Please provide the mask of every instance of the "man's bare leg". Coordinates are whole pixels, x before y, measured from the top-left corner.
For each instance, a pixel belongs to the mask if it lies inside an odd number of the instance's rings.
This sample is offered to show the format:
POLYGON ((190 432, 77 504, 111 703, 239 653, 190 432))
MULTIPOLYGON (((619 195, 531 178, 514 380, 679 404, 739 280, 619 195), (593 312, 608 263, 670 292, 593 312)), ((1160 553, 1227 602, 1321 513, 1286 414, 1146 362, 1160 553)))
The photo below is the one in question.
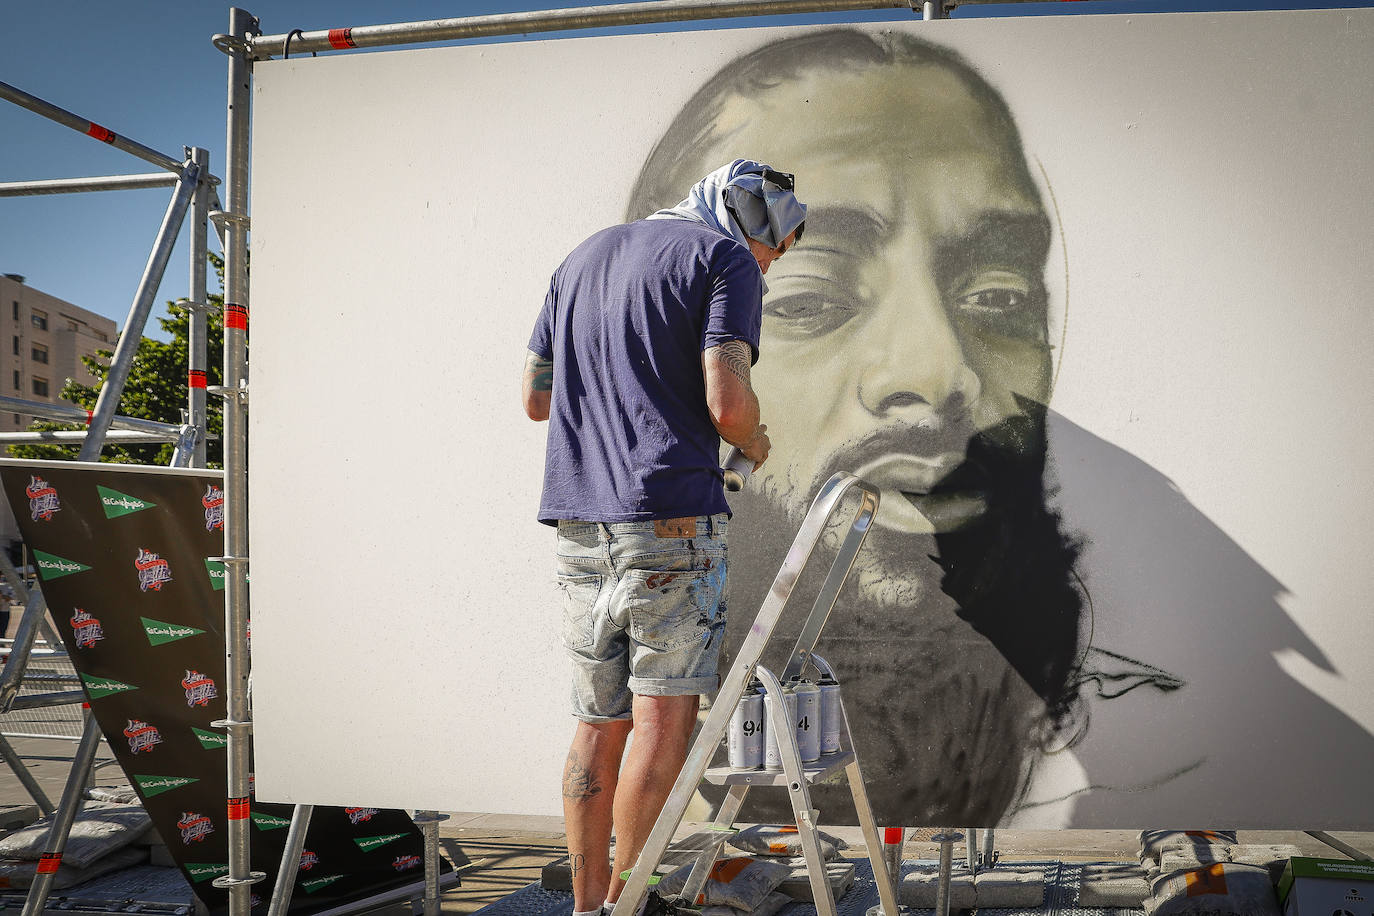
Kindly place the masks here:
POLYGON ((606 723, 578 723, 565 766, 562 785, 565 826, 574 894, 574 910, 583 912, 599 908, 605 899, 611 879, 609 856, 614 801, 617 790, 617 776, 631 721, 622 720, 606 723))
POLYGON ((615 791, 614 804, 614 823, 616 839, 615 863, 606 900, 617 901, 625 882, 620 875, 633 867, 686 759, 691 732, 696 721, 699 702, 698 696, 648 696, 634 695, 632 711, 635 734, 615 791))

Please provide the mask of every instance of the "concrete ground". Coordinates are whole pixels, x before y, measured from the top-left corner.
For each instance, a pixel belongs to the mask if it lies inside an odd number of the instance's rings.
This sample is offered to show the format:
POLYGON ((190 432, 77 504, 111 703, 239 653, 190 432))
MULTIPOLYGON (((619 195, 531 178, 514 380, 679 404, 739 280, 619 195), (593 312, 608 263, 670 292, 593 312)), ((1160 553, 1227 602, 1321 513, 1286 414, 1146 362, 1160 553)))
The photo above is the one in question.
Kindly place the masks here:
MULTIPOLYGON (((440 826, 441 852, 460 872, 463 884, 444 893, 441 912, 454 916, 472 913, 538 880, 544 866, 564 856, 562 818, 492 814, 454 813, 440 826)), ((1109 861, 1135 861, 1138 853, 1137 829, 1111 830, 1004 830, 996 832, 996 846, 1002 862, 1055 859, 1072 862, 1109 861)), ((60 799, 70 771, 70 758, 76 742, 51 739, 19 738, 10 740, 28 770, 54 804, 60 799)), ((1307 855, 1341 858, 1341 854, 1301 831, 1240 831, 1239 842, 1258 844, 1284 843, 1296 845, 1307 855)), ((0 816, 34 803, 9 767, 0 766, 0 816)), ((904 859, 937 859, 940 846, 931 840, 936 828, 907 829, 904 859)), ((92 783, 99 787, 119 787, 128 782, 103 743, 92 783)), ((866 856, 859 827, 825 828, 849 841, 848 857, 866 856)), ((1333 832, 1334 836, 1374 856, 1374 833, 1333 832)), ((403 904, 381 910, 387 916, 408 916, 411 908, 403 904)), ((684 824, 681 836, 692 832, 701 825, 684 824)), ((956 864, 963 855, 963 843, 956 845, 956 864)), ((1188 825, 1196 828, 1222 825, 1188 825)))

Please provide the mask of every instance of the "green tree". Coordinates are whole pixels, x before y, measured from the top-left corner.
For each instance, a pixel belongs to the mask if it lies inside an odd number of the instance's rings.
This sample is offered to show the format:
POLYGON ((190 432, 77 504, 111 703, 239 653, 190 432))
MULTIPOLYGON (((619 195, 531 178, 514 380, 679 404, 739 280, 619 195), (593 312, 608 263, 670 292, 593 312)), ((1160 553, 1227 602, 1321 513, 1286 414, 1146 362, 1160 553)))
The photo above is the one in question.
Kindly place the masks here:
MULTIPOLYGON (((168 302, 169 317, 157 319, 170 341, 141 338, 117 411, 120 415, 180 424, 187 406, 187 378, 191 311, 168 302)), ((98 382, 92 387, 67 378, 59 397, 92 411, 109 369, 114 350, 98 350, 96 357, 82 356, 82 361, 98 382)), ((101 462, 169 465, 174 451, 174 443, 108 444, 102 449, 101 462)), ((223 327, 221 315, 222 293, 207 297, 214 308, 207 315, 207 379, 210 386, 222 384, 223 327)), ((207 463, 212 468, 222 467, 222 412, 220 399, 212 394, 207 399, 207 423, 211 437, 207 443, 207 463)), ((69 460, 78 457, 80 445, 42 445, 10 445, 10 453, 18 458, 69 460)), ((29 430, 80 430, 84 426, 35 419, 29 430)), ((223 260, 212 252, 208 256, 223 287, 223 260)))

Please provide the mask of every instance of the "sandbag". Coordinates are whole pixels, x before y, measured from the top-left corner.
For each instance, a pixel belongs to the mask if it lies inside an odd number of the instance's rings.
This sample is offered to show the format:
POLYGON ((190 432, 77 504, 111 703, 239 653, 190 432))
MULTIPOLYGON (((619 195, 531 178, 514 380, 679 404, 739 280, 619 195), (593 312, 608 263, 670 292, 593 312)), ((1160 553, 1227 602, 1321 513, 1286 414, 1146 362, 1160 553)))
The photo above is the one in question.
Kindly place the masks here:
MULTIPOLYGON (((83 867, 69 864, 65 858, 55 873, 52 888, 61 889, 72 887, 114 871, 147 863, 149 858, 148 848, 128 846, 101 857, 98 861, 83 867)), ((0 889, 26 889, 32 885, 38 864, 35 860, 0 859, 0 889)))
MULTIPOLYGON (((87 867, 103 857, 132 843, 144 835, 152 826, 152 821, 141 806, 88 801, 76 815, 63 854, 63 863, 78 868, 87 867)), ((46 818, 0 839, 0 859, 37 861, 46 851, 47 838, 51 827, 51 818, 46 818)))
MULTIPOLYGON (((768 895, 756 909, 752 911, 752 916, 774 916, 784 907, 793 901, 786 893, 774 892, 768 895)), ((749 916, 748 912, 725 906, 703 906, 701 910, 702 916, 749 916)))
MULTIPOLYGON (((732 857, 717 860, 711 869, 702 891, 693 902, 697 906, 718 905, 752 913, 791 873, 791 868, 781 863, 747 857, 732 857)), ((687 863, 663 877, 656 887, 661 896, 681 895, 694 864, 687 863)))
POLYGON ((1197 847, 1228 847, 1237 843, 1236 830, 1180 830, 1154 829, 1141 831, 1139 835, 1141 861, 1152 860, 1159 864, 1162 849, 1168 847, 1192 846, 1197 847))
POLYGON ((1161 877, 1153 886, 1153 895, 1145 901, 1146 913, 1152 916, 1280 916, 1277 898, 1267 869, 1258 866, 1218 863, 1196 871, 1161 877))
POLYGON ((1290 858, 1304 855, 1299 847, 1292 844, 1245 844, 1231 847, 1229 851, 1231 862, 1265 867, 1269 872, 1273 883, 1277 886, 1290 858))
MULTIPOLYGON (((804 855, 799 830, 795 825, 753 825, 738 832, 728 840, 729 845, 751 855, 794 857, 804 855)), ((829 862, 839 856, 839 850, 848 845, 841 839, 817 830, 818 840, 824 860, 829 862)))
POLYGON ((1166 846, 1160 849, 1158 863, 1160 875, 1164 875, 1182 872, 1195 871, 1213 864, 1230 861, 1229 846, 1207 846, 1187 844, 1166 846))

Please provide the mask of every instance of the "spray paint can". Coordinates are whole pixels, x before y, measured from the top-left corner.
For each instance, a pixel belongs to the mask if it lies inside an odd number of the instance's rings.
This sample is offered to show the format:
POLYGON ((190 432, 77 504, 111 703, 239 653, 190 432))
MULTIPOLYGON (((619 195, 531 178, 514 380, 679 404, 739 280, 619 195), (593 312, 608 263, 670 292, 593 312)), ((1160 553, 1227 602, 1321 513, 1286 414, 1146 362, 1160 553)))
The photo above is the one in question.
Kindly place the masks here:
MULTIPOLYGON (((776 730, 768 726, 765 730, 766 747, 765 754, 765 769, 775 771, 783 769, 776 730)), ((787 684, 781 688, 785 711, 783 720, 796 723, 797 703, 797 696, 787 684)), ((764 699, 767 718, 771 721, 774 714, 773 709, 778 700, 771 692, 765 692, 764 699)))
POLYGON ((821 755, 829 755, 837 753, 841 750, 841 728, 843 720, 843 714, 840 697, 840 684, 831 676, 827 675, 821 679, 818 685, 820 693, 820 733, 821 755))
POLYGON ((739 448, 732 446, 722 466, 722 471, 724 486, 727 491, 736 492, 740 491, 753 471, 754 462, 743 455, 739 448))
POLYGON ((790 685, 797 698, 796 729, 797 743, 803 762, 813 762, 819 760, 821 753, 821 726, 820 691, 816 683, 797 677, 792 678, 790 685))
POLYGON ((743 694, 733 713, 728 738, 728 757, 730 768, 737 770, 758 770, 764 765, 764 698, 757 681, 753 681, 743 694))

